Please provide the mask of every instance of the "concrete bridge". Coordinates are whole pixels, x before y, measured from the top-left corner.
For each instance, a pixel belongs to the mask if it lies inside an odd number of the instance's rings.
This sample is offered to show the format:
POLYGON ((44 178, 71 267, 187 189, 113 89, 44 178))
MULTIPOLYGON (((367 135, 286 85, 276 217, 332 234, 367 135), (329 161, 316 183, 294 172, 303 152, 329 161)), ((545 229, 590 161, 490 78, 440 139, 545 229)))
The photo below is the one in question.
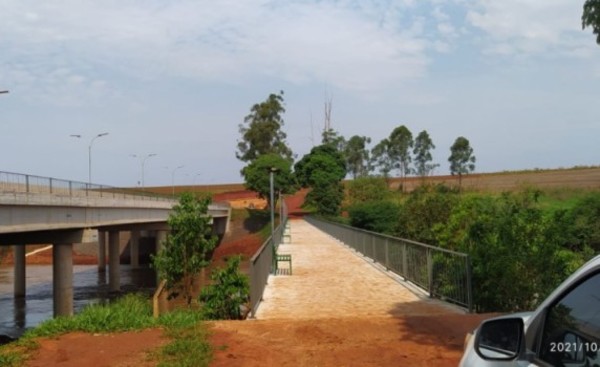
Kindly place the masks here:
MULTIPOLYGON (((15 276, 14 297, 25 297, 26 285, 25 244, 53 244, 53 294, 55 315, 71 315, 73 311, 72 256, 74 243, 98 242, 99 271, 104 271, 106 266, 106 244, 108 239, 109 291, 120 291, 119 267, 120 249, 120 232, 130 232, 130 251, 132 266, 138 266, 140 236, 156 237, 156 251, 165 240, 169 229, 166 221, 176 200, 170 198, 158 197, 147 193, 110 187, 43 177, 0 172, 0 246, 14 245, 15 276)), ((209 205, 209 214, 213 219, 213 232, 221 236, 226 232, 231 208, 221 205, 209 205)))

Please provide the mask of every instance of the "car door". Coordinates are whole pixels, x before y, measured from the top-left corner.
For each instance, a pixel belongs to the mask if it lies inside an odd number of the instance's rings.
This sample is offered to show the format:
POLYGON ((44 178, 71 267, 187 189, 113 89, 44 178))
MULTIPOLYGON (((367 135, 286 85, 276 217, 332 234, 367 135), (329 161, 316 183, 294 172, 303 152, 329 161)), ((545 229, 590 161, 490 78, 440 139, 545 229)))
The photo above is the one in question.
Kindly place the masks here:
POLYGON ((600 272, 596 271, 579 281, 559 298, 550 303, 543 314, 543 322, 538 330, 529 329, 528 332, 534 332, 536 343, 533 362, 541 366, 590 367, 600 367, 600 272))

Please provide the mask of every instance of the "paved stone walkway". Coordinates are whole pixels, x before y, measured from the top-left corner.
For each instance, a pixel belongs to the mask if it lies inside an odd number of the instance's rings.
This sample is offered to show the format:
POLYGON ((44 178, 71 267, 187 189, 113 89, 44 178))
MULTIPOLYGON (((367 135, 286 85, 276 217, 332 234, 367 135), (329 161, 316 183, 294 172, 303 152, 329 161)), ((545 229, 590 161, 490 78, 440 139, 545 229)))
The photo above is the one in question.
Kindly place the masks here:
MULTIPOLYGON (((293 275, 270 275, 263 299, 256 314, 256 319, 301 319, 388 316, 446 314, 459 312, 456 308, 444 305, 440 302, 418 295, 384 272, 374 267, 371 262, 304 220, 291 220, 291 242, 279 246, 279 254, 291 254, 293 259, 293 275)), ((282 261, 279 268, 285 268, 289 265, 282 261)))

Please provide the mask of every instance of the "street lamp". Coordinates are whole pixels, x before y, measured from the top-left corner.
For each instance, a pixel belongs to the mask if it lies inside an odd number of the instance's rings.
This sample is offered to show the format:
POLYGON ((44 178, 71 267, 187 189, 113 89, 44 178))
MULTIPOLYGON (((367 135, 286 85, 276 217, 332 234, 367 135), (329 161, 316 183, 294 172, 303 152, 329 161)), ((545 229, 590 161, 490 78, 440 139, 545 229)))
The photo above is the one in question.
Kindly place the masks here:
POLYGON ((157 155, 156 153, 152 153, 142 157, 142 156, 134 154, 129 155, 132 157, 139 158, 141 166, 141 183, 142 191, 144 191, 145 186, 144 177, 145 177, 144 173, 144 169, 145 163, 148 158, 153 157, 157 155))
POLYGON ((6 94, 10 92, 7 90, 2 90, 1 92, 0 90, 0 94, 6 94))
POLYGON ((183 165, 177 167, 172 170, 172 196, 175 197, 174 181, 175 173, 177 170, 184 167, 183 165))
MULTIPOLYGON (((92 138, 88 147, 88 182, 91 186, 92 180, 92 160, 91 151, 94 140, 103 136, 110 134, 107 132, 104 133, 102 133, 98 134, 92 138)), ((77 138, 82 138, 82 135, 76 134, 72 134, 69 136, 77 138)))

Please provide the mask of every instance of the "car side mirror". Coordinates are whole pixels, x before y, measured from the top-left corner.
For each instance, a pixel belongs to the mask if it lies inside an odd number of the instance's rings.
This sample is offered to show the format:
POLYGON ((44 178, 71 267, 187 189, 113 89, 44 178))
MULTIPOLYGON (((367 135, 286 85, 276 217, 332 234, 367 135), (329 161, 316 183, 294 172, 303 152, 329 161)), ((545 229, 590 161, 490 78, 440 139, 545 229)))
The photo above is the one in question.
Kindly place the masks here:
POLYGON ((524 324, 522 318, 501 318, 485 321, 480 325, 474 344, 477 354, 485 360, 507 361, 516 358, 519 354, 523 337, 524 324))

